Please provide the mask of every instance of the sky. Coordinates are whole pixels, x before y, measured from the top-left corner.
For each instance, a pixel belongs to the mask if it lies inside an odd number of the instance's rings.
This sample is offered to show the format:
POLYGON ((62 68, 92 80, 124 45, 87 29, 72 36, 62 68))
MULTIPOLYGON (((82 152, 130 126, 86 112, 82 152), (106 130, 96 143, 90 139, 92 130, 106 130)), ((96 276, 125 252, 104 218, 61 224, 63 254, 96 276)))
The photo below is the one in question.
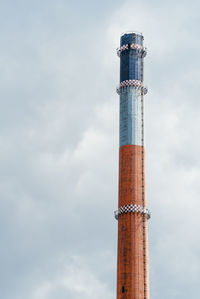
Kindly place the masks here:
POLYGON ((119 59, 116 54, 121 33, 130 29, 143 32, 148 52, 145 62, 145 83, 149 90, 145 98, 145 126, 147 201, 152 214, 149 225, 150 292, 153 299, 199 299, 200 255, 200 219, 199 215, 200 173, 200 103, 199 98, 200 64, 199 54, 200 46, 200 5, 198 1, 159 1, 155 0, 127 1, 112 0, 108 1, 30 0, 6 1, 0 0, 0 209, 0 281, 1 299, 89 299, 116 298, 117 223, 114 217, 118 199, 119 99, 116 90, 119 80, 119 59))

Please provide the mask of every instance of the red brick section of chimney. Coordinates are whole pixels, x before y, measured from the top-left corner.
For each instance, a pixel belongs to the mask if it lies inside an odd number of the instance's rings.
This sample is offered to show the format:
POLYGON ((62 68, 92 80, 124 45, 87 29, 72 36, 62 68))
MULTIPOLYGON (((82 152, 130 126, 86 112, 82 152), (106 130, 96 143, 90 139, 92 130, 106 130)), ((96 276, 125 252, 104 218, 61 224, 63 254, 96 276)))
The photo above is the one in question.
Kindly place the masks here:
MULTIPOLYGON (((148 254, 147 215, 140 213, 122 213, 118 218, 118 252, 117 275, 117 299, 149 299, 149 289, 148 266, 148 254)), ((125 145, 120 147, 119 158, 119 198, 118 207, 134 204, 146 207, 145 199, 144 164, 144 150, 143 146, 133 145, 125 145)))

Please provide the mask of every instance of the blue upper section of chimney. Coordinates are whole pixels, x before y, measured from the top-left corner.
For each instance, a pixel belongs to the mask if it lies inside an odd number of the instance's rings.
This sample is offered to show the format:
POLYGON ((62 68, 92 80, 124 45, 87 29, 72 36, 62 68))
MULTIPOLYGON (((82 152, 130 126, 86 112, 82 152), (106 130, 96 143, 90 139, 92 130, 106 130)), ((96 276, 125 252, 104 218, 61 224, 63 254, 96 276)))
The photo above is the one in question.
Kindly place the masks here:
POLYGON ((143 38, 142 34, 136 33, 126 33, 121 36, 120 45, 120 47, 126 45, 128 45, 128 49, 121 52, 120 59, 120 82, 122 82, 126 80, 136 80, 143 81, 142 66, 142 55, 137 52, 139 51, 135 49, 131 49, 131 44, 135 44, 141 46, 143 46, 143 38))
POLYGON ((122 46, 128 44, 133 44, 131 43, 137 44, 142 46, 143 44, 143 39, 144 39, 142 34, 140 33, 124 33, 126 34, 122 34, 120 41, 120 46, 122 46))

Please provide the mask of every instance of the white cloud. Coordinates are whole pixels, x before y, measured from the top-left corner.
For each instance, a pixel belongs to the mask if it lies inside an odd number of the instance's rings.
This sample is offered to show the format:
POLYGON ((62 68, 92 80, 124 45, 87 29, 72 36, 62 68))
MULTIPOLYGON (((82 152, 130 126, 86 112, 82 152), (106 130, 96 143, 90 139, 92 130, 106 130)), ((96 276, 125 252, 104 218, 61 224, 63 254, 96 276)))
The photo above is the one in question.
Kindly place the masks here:
MULTIPOLYGON (((118 128, 118 97, 114 90, 119 80, 119 61, 115 51, 119 44, 120 32, 133 29, 143 32, 149 53, 145 61, 145 80, 150 89, 145 99, 146 112, 145 117, 147 153, 147 200, 152 212, 150 223, 150 253, 152 298, 188 298, 188 294, 196 299, 198 295, 199 224, 198 218, 199 204, 199 146, 198 85, 199 63, 197 49, 199 47, 197 14, 199 10, 185 2, 178 3, 163 3, 142 1, 137 3, 126 1, 108 17, 102 16, 101 24, 79 29, 77 23, 72 32, 66 24, 70 21, 57 5, 56 12, 61 17, 51 20, 55 5, 41 13, 33 11, 31 32, 17 34, 15 47, 6 52, 7 39, 1 53, 1 110, 0 115, 2 120, 0 156, 1 166, 1 200, 1 253, 4 278, 1 290, 3 299, 18 298, 44 299, 59 298, 68 298, 72 299, 83 298, 113 298, 115 293, 117 224, 113 216, 113 211, 117 206, 118 128), (71 260, 63 258, 74 254, 78 255, 71 260)), ((8 28, 8 34, 14 38, 14 31, 8 28)), ((60 6, 67 9, 66 3, 60 6)), ((91 17, 83 15, 83 19, 91 17)))
POLYGON ((108 287, 106 283, 99 280, 95 272, 90 271, 88 266, 79 256, 74 256, 70 259, 64 259, 61 268, 61 263, 59 263, 60 268, 59 272, 55 275, 49 280, 45 280, 36 287, 32 294, 30 298, 33 299, 49 299, 57 297, 61 295, 63 298, 70 295, 70 298, 76 298, 80 296, 84 299, 100 298, 105 297, 112 299, 114 298, 113 294, 108 287))

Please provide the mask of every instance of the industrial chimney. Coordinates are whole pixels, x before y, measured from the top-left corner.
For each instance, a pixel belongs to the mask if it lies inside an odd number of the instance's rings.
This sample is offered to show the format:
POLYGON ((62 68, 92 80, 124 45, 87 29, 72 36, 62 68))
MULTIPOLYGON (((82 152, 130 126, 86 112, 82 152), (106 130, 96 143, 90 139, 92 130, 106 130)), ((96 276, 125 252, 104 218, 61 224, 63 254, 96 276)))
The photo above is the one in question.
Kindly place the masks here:
POLYGON ((120 42, 120 46, 117 50, 117 53, 120 58, 120 84, 117 90, 120 97, 120 133, 119 164, 119 186, 118 209, 115 213, 115 217, 118 221, 118 249, 117 272, 117 299, 149 299, 149 283, 148 248, 148 234, 147 221, 150 217, 150 213, 146 206, 145 189, 145 162, 144 139, 144 96, 147 92, 147 88, 143 84, 143 60, 147 53, 146 49, 143 45, 143 34, 136 32, 126 32, 121 35, 120 42))

